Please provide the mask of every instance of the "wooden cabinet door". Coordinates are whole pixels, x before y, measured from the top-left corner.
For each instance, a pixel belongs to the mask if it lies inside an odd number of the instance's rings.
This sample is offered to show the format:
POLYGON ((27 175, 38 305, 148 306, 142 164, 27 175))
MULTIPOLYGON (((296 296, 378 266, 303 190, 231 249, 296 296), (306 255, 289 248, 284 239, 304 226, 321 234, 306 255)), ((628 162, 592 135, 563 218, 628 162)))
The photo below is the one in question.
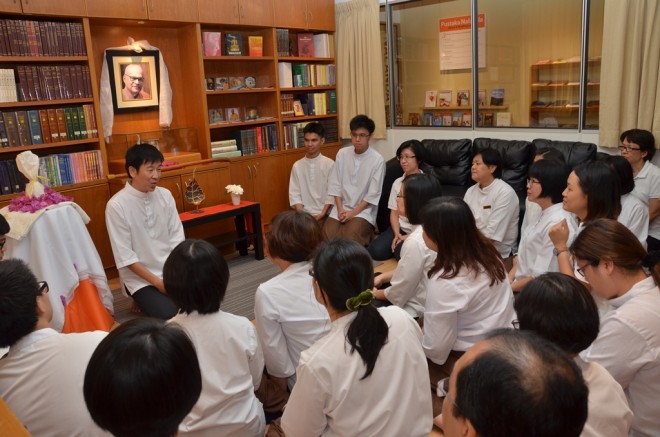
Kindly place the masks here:
POLYGON ((106 226, 105 217, 105 209, 110 196, 109 188, 107 184, 79 188, 68 190, 63 190, 62 194, 73 197, 75 202, 85 211, 90 218, 87 228, 98 252, 101 258, 104 267, 110 267, 114 264, 114 260, 106 226))
POLYGON ((86 9, 85 0, 33 0, 22 0, 22 9, 24 13, 54 15, 81 16, 86 16, 86 9))
MULTIPOLYGON (((226 203, 230 201, 230 196, 225 192, 225 188, 230 182, 231 178, 229 168, 216 169, 205 171, 196 171, 194 177, 205 195, 205 198, 200 207, 206 207, 226 203)), ((183 183, 182 189, 185 190, 186 185, 192 177, 192 172, 180 176, 183 183)), ((186 211, 195 210, 194 206, 184 201, 184 208, 186 211)))
POLYGON ((178 212, 184 212, 184 204, 183 191, 185 188, 182 184, 181 177, 177 175, 175 176, 161 177, 158 183, 159 186, 170 190, 175 200, 178 212))
POLYGON ((246 25, 273 26, 273 4, 272 0, 267 0, 259 2, 251 0, 239 0, 239 7, 240 23, 246 25))
POLYGON ((21 13, 22 11, 21 4, 20 0, 0 0, 0 12, 21 13))
POLYGON ((199 18, 197 0, 146 0, 149 19, 156 20, 170 20, 180 22, 197 22, 199 18))
POLYGON ((254 187, 254 177, 256 170, 255 163, 256 159, 249 159, 251 160, 233 161, 230 166, 231 184, 240 184, 244 191, 242 198, 249 201, 255 201, 259 202, 260 200, 256 197, 254 187))
POLYGON ((111 1, 105 0, 86 0, 87 4, 87 15, 90 17, 106 17, 115 18, 138 19, 148 19, 145 0, 115 0, 111 1))
MULTIPOLYGON (((198 0, 199 14, 199 18, 200 22, 209 23, 232 24, 239 24, 240 21, 239 6, 238 0, 198 0)), ((261 3, 259 2, 249 2, 252 3, 261 3)))
POLYGON ((307 0, 307 12, 308 28, 312 29, 334 31, 335 29, 335 0, 307 0))
POLYGON ((276 214, 289 208, 288 197, 288 187, 289 175, 285 170, 285 161, 283 156, 273 156, 255 160, 254 167, 256 170, 254 180, 254 189, 261 204, 262 223, 266 224, 271 222, 272 219, 276 214))
POLYGON ((304 2, 300 0, 273 0, 276 1, 276 6, 274 9, 274 22, 276 27, 294 28, 307 29, 307 10, 304 2))

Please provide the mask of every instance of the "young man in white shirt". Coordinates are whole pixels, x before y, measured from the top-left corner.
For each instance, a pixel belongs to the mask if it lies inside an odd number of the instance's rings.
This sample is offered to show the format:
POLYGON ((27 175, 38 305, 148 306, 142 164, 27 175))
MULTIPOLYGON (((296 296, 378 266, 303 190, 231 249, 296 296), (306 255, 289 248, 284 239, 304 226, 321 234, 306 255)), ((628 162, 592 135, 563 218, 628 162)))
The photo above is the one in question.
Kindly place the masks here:
POLYGON ((297 211, 303 211, 312 215, 322 226, 328 213, 334 202, 333 196, 328 196, 328 180, 334 164, 333 160, 321 154, 321 147, 325 141, 325 129, 320 123, 314 122, 306 125, 303 130, 306 153, 305 157, 295 162, 292 168, 289 185, 289 194, 290 206, 297 211))
POLYGON ((49 435, 74 436, 108 436, 93 421, 85 405, 82 389, 86 367, 91 356, 98 345, 108 333, 100 331, 70 334, 61 334, 50 327, 53 312, 48 294, 48 284, 37 280, 26 264, 20 259, 9 259, 0 263, 0 347, 10 346, 9 351, 0 361, 0 395, 31 434, 37 436, 49 435))
POLYGON ((343 237, 353 240, 364 246, 368 245, 373 235, 378 205, 381 194, 385 170, 385 162, 383 157, 377 152, 369 148, 369 140, 375 129, 375 122, 365 115, 357 115, 350 122, 352 148, 348 147, 340 150, 337 155, 334 168, 330 175, 328 194, 334 197, 335 205, 325 223, 323 229, 326 238, 343 237))
POLYGON ((171 252, 185 237, 174 199, 170 191, 157 186, 161 172, 161 166, 164 159, 162 153, 150 144, 137 144, 128 149, 126 156, 126 169, 130 178, 125 187, 111 198, 106 207, 106 222, 115 261, 121 281, 128 293, 147 315, 167 320, 177 313, 177 307, 166 294, 162 278, 162 269, 165 261, 171 252))

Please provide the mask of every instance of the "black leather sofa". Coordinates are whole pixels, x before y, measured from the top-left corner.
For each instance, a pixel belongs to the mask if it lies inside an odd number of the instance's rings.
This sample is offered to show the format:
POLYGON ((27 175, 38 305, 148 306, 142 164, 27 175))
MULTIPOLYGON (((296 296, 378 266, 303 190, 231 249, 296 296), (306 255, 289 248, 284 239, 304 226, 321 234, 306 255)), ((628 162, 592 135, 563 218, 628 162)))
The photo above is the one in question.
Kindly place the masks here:
MULTIPOLYGON (((422 140, 425 150, 425 165, 421 168, 426 172, 432 170, 441 181, 443 196, 463 197, 468 188, 474 183, 471 178, 471 163, 473 154, 482 149, 490 147, 499 151, 503 156, 502 179, 513 187, 521 201, 521 220, 524 213, 528 170, 538 149, 549 147, 559 149, 571 167, 583 162, 596 160, 598 156, 596 144, 590 143, 536 139, 531 142, 520 140, 507 140, 487 138, 477 138, 473 141, 465 139, 422 140)), ((386 172, 378 210, 377 225, 379 230, 385 230, 389 225, 389 212, 387 204, 392 185, 395 179, 404 174, 396 157, 386 162, 386 172)))

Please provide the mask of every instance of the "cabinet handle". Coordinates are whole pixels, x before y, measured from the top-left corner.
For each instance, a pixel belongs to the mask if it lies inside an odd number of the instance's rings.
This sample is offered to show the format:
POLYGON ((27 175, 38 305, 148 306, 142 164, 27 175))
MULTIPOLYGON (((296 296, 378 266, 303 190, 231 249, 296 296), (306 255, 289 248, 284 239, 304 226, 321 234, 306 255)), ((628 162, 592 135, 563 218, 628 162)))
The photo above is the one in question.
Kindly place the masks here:
POLYGON ((182 193, 181 192, 181 188, 179 183, 175 183, 175 184, 177 188, 178 194, 180 197, 182 193))
POLYGON ((236 4, 233 8, 233 13, 234 17, 238 18, 239 17, 239 13, 238 8, 239 8, 236 4))
POLYGON ((154 9, 153 0, 151 0, 150 3, 150 10, 152 13, 154 9))
POLYGON ((239 5, 239 15, 241 19, 245 18, 244 15, 243 6, 241 5, 239 5))
POLYGON ((307 20, 308 22, 308 26, 313 20, 313 13, 310 11, 308 11, 307 13, 308 15, 307 20))
POLYGON ((249 179, 252 179, 253 178, 252 174, 252 170, 250 165, 247 166, 247 167, 249 174, 249 179))
POLYGON ((255 180, 258 176, 258 172, 257 167, 258 167, 258 163, 254 164, 254 166, 255 180))

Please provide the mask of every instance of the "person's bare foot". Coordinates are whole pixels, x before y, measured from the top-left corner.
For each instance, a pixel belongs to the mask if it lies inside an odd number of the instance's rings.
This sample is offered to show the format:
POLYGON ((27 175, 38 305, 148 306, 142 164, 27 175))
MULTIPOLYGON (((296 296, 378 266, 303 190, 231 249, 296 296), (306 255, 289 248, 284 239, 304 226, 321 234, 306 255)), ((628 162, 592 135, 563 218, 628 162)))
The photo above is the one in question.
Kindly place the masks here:
POLYGON ((141 309, 137 302, 133 301, 132 303, 131 310, 129 310, 133 313, 141 313, 141 309))

